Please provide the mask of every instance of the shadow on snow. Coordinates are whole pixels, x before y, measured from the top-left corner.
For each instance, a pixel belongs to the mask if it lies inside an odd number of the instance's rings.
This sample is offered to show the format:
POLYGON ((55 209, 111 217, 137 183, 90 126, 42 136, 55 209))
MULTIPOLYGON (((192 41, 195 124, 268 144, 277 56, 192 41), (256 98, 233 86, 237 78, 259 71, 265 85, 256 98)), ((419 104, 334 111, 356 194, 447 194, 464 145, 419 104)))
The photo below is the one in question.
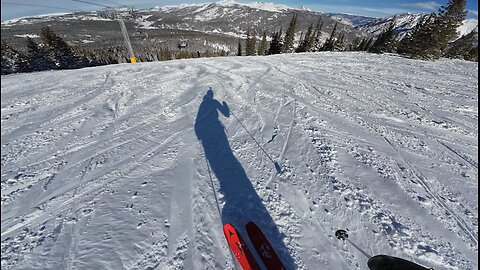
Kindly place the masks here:
MULTIPOLYGON (((195 132, 203 147, 208 164, 218 180, 220 184, 220 192, 223 196, 224 205, 221 211, 222 224, 230 223, 236 227, 242 235, 245 241, 249 243, 245 227, 248 221, 252 220, 261 228, 281 259, 286 269, 296 269, 295 264, 282 240, 283 238, 273 220, 260 199, 241 164, 234 155, 229 143, 224 127, 219 118, 219 111, 226 117, 230 117, 230 111, 226 102, 221 103, 217 100, 213 98, 214 94, 210 88, 204 97, 197 114, 195 125, 195 132)), ((250 244, 249 248, 254 248, 250 244)))

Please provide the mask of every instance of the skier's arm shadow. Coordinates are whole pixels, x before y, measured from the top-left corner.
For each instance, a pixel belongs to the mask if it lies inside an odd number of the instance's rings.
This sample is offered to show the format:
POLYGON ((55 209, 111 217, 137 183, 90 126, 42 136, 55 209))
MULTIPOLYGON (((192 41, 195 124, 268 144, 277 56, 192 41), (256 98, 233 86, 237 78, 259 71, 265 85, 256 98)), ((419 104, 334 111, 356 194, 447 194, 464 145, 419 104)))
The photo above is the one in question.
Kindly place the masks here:
POLYGON ((221 211, 222 224, 231 223, 241 232, 245 233, 245 224, 251 220, 258 224, 276 250, 279 256, 287 269, 296 269, 295 265, 283 241, 283 238, 274 222, 254 188, 241 164, 234 155, 229 143, 224 127, 219 118, 218 110, 226 117, 230 117, 230 110, 226 102, 221 103, 213 98, 213 90, 209 89, 203 99, 198 111, 195 126, 195 132, 204 149, 206 160, 220 185, 220 193, 222 193, 224 205, 221 211))

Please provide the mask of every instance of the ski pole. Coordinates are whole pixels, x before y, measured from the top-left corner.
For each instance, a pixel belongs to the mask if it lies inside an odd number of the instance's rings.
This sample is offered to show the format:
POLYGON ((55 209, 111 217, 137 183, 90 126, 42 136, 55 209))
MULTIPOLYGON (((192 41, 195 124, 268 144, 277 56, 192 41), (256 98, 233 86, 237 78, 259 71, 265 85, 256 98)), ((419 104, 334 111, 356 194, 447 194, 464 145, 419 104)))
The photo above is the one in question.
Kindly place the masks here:
POLYGON ((220 219, 221 220, 222 220, 222 216, 220 208, 217 194, 214 186, 211 172, 210 165, 205 155, 205 159, 207 166, 208 173, 209 175, 210 183, 214 196, 214 197, 216 204, 220 219))
POLYGON ((282 172, 280 164, 272 159, 270 156, 263 148, 258 142, 252 135, 248 130, 232 111, 230 109, 230 112, 240 124, 246 131, 248 134, 253 140, 257 145, 270 160, 274 165, 277 172, 280 173, 282 172))
POLYGON ((353 245, 354 247, 369 259, 372 257, 369 254, 359 247, 354 243, 350 240, 348 239, 348 235, 345 230, 337 230, 335 233, 335 235, 338 239, 346 241, 353 245))
MULTIPOLYGON (((220 222, 223 224, 221 211, 220 208, 217 194, 214 187, 210 165, 205 155, 205 159, 207 166, 208 173, 209 175, 210 183, 214 196, 217 208, 219 214, 220 222)), ((233 254, 231 249, 229 249, 230 254, 232 258, 233 263, 236 270, 240 269, 237 262, 236 262, 234 254, 233 254)))
POLYGON ((370 270, 376 270, 395 269, 410 270, 435 270, 432 268, 428 268, 411 261, 387 255, 377 255, 373 257, 360 248, 354 243, 348 239, 348 235, 345 230, 337 230, 335 234, 336 237, 341 240, 347 241, 351 244, 364 255, 368 258, 367 264, 370 270))

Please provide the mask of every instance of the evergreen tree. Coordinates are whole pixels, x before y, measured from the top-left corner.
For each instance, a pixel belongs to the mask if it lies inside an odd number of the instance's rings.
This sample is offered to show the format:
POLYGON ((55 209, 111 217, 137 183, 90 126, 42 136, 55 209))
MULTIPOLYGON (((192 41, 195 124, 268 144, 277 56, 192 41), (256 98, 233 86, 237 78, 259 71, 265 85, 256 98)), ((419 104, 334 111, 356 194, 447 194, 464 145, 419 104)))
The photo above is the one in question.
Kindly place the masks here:
POLYGON ((303 31, 301 31, 300 36, 299 42, 299 46, 295 49, 295 52, 300 53, 298 52, 302 52, 304 51, 302 45, 303 45, 305 41, 304 40, 304 35, 303 31))
POLYGON ((248 29, 247 33, 246 46, 246 55, 249 56, 255 55, 256 51, 255 49, 256 45, 256 39, 255 35, 250 35, 250 31, 248 29))
POLYGON ((268 46, 266 35, 266 31, 264 31, 262 35, 262 39, 258 47, 257 54, 260 55, 265 55, 267 52, 267 44, 268 46))
POLYGON ((364 37, 366 38, 363 38, 356 48, 353 50, 358 51, 363 51, 363 48, 365 48, 365 45, 368 39, 369 38, 364 37))
POLYGON ((286 53, 290 53, 294 51, 293 45, 295 36, 295 30, 297 22, 297 16, 298 15, 294 14, 291 20, 288 28, 286 32, 285 38, 282 50, 282 52, 286 53))
POLYGON ((304 37, 301 38, 299 46, 296 51, 297 52, 306 52, 311 51, 314 44, 315 37, 315 33, 313 31, 313 24, 310 24, 310 25, 304 37))
POLYGON ((463 21, 466 17, 467 11, 465 10, 466 0, 449 0, 447 7, 442 6, 439 11, 439 18, 435 26, 434 30, 436 45, 432 50, 432 57, 436 59, 440 58, 443 54, 449 43, 452 39, 456 37, 457 33, 457 28, 462 25, 463 21))
POLYGON ((375 53, 392 52, 393 50, 395 36, 393 32, 396 24, 396 17, 394 17, 390 23, 387 29, 381 33, 372 45, 367 51, 375 53))
POLYGON ((355 50, 358 51, 368 51, 369 49, 372 45, 374 41, 374 38, 372 37, 368 38, 366 37, 362 39, 362 40, 358 46, 355 50))
POLYGON ((326 41, 321 50, 324 51, 333 51, 335 48, 337 40, 336 35, 337 28, 338 22, 336 22, 330 36, 326 41))
POLYGON ((159 56, 160 61, 172 60, 173 59, 173 55, 172 51, 167 48, 161 48, 159 54, 158 58, 159 56))
POLYGON ((466 14, 465 8, 466 0, 449 0, 447 7, 443 6, 439 9, 439 14, 432 13, 426 21, 414 28, 411 34, 402 40, 397 51, 400 53, 413 58, 428 59, 437 59, 441 57, 445 51, 449 43, 456 35, 456 30, 462 23, 465 18, 466 14))
POLYGON ((362 40, 358 37, 356 37, 352 42, 352 43, 348 45, 347 50, 350 51, 356 51, 361 43, 362 40))
POLYGON ((49 48, 50 54, 54 60, 56 65, 59 69, 66 69, 79 68, 85 66, 85 64, 80 57, 76 55, 72 48, 60 37, 54 33, 54 31, 49 27, 47 26, 42 28, 41 33, 41 37, 44 42, 49 48))
MULTIPOLYGON (((104 63, 102 63, 101 58, 98 56, 93 52, 89 50, 85 50, 80 52, 80 54, 83 56, 85 64, 90 67, 95 66, 104 65, 104 63)), ((156 54, 155 54, 151 56, 156 61, 158 61, 158 59, 156 59, 156 54)), ((53 66, 53 61, 52 64, 53 66)))
POLYGON ((8 74, 28 71, 28 63, 26 57, 21 53, 14 49, 3 40, 1 40, 1 74, 8 74))
POLYGON ((374 38, 372 37, 370 37, 365 44, 364 51, 368 51, 373 44, 374 42, 374 38))
POLYGON ((26 58, 27 56, 28 71, 38 71, 47 70, 55 68, 55 64, 48 53, 43 44, 38 44, 33 41, 30 37, 27 37, 26 43, 27 47, 27 53, 26 58))
POLYGON ((345 49, 345 34, 346 33, 342 32, 337 40, 334 44, 334 48, 333 51, 344 51, 345 49))
POLYGON ((476 46, 470 50, 467 54, 464 55, 464 59, 467 60, 475 61, 478 62, 478 45, 476 46))
POLYGON ((237 56, 242 56, 242 48, 241 39, 239 39, 238 46, 237 56))
POLYGON ((250 30, 247 30, 245 42, 245 55, 251 55, 251 51, 249 51, 250 41, 251 36, 250 35, 250 30))
POLYGON ((321 18, 319 18, 315 30, 315 35, 313 44, 312 49, 312 51, 320 51, 322 47, 322 45, 320 41, 322 28, 323 28, 323 22, 321 18))
POLYGON ((398 53, 414 58, 427 58, 428 48, 433 47, 433 29, 437 15, 435 13, 431 13, 427 19, 422 22, 418 23, 413 29, 405 38, 401 40, 400 45, 399 43, 398 53))
POLYGON ((282 51, 283 46, 282 39, 282 30, 279 31, 281 32, 274 32, 272 36, 272 41, 270 42, 270 46, 268 52, 269 55, 276 54, 280 54, 282 51))
POLYGON ((478 30, 475 30, 463 36, 451 44, 449 46, 445 54, 446 57, 451 58, 455 58, 468 60, 473 61, 478 61, 478 30), (477 45, 474 44, 477 43, 477 45))

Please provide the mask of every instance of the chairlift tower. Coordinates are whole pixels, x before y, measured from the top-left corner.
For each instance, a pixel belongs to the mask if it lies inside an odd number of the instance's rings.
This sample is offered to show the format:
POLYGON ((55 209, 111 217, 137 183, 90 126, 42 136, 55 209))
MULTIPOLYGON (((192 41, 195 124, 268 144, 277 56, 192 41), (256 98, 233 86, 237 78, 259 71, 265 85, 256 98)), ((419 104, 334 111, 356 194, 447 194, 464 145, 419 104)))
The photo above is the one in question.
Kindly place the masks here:
POLYGON ((119 21, 122 32, 126 46, 127 46, 130 56, 130 62, 133 63, 137 63, 136 58, 134 54, 128 34, 123 18, 119 12, 117 12, 117 17, 119 21))
MULTIPOLYGON (((84 0, 73 0, 71 1, 86 3, 99 6, 106 8, 106 11, 107 15, 111 15, 115 20, 115 18, 119 20, 121 30, 124 38, 125 44, 126 45, 130 55, 130 62, 133 63, 137 63, 137 61, 133 51, 127 30, 122 16, 118 8, 113 8, 110 6, 91 2, 84 0)), ((127 8, 129 8, 129 12, 133 14, 133 7, 128 7, 124 5, 122 5, 122 7, 127 8)))

